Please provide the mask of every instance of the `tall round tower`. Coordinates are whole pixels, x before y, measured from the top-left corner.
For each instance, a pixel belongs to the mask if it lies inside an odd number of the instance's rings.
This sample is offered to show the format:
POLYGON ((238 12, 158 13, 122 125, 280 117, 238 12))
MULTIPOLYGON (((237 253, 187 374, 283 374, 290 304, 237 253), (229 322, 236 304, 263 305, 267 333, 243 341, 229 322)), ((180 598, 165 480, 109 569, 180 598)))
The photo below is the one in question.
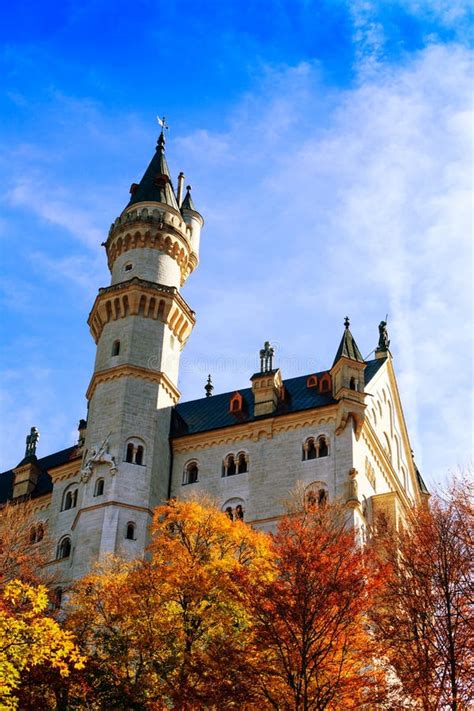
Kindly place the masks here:
POLYGON ((170 468, 169 436, 171 413, 180 396, 177 386, 180 355, 195 322, 194 313, 180 294, 180 288, 197 265, 200 233, 204 221, 193 205, 189 190, 180 209, 173 187, 165 156, 165 139, 162 131, 153 157, 140 182, 131 186, 131 199, 124 210, 111 226, 105 245, 111 277, 111 285, 100 289, 88 319, 91 332, 97 345, 95 365, 87 394, 89 404, 78 512, 75 523, 73 573, 74 578, 90 568, 91 561, 111 552, 135 556, 143 551, 153 508, 168 496, 170 468))

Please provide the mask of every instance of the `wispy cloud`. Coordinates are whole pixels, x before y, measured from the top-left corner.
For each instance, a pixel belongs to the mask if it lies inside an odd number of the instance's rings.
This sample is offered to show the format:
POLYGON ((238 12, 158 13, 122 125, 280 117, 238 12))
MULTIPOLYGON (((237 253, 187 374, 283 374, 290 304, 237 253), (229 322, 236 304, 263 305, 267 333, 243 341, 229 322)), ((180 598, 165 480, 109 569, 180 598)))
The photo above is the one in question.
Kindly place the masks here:
POLYGON ((59 189, 55 189, 56 197, 52 197, 47 187, 40 182, 29 179, 22 179, 6 192, 5 199, 10 206, 20 207, 24 210, 28 210, 50 223, 59 226, 90 247, 96 246, 103 238, 103 232, 93 224, 92 216, 84 211, 75 207, 72 197, 61 199, 59 189))
MULTIPOLYGON (((470 252, 471 219, 470 188, 471 124, 469 53, 461 48, 432 45, 398 68, 374 63, 372 72, 357 88, 340 93, 328 127, 310 119, 314 115, 317 74, 310 70, 280 72, 276 94, 267 87, 263 98, 246 97, 245 108, 250 104, 260 130, 245 126, 245 110, 239 109, 231 119, 232 131, 216 140, 235 149, 232 156, 221 155, 220 174, 226 178, 222 196, 216 202, 211 193, 215 188, 214 161, 201 150, 195 133, 185 141, 194 147, 200 176, 199 191, 213 208, 203 243, 210 240, 221 253, 224 275, 207 295, 194 291, 200 323, 188 351, 207 363, 213 362, 209 344, 219 339, 219 351, 255 349, 270 330, 282 342, 282 358, 308 349, 308 327, 318 329, 310 345, 331 364, 325 332, 331 332, 335 349, 338 329, 333 322, 349 310, 355 318, 354 330, 366 352, 376 344, 376 324, 388 311, 396 366, 413 443, 427 470, 436 474, 470 450, 470 435, 466 432, 465 407, 451 408, 449 421, 439 415, 440 404, 471 390, 470 374, 459 367, 459 353, 468 354, 472 331, 470 252), (436 462, 427 443, 436 438, 450 445, 438 448, 436 462), (271 116, 289 114, 290 122, 271 124, 271 116), (261 129, 266 122, 273 127, 267 132, 261 129), (218 289, 225 289, 225 296, 217 298, 218 289), (217 325, 227 323, 224 332, 217 325)), ((239 377, 245 382, 244 362, 238 378, 235 362, 227 374, 218 372, 221 389, 231 389, 239 377)), ((184 376, 184 385, 198 394, 195 373, 184 376)))

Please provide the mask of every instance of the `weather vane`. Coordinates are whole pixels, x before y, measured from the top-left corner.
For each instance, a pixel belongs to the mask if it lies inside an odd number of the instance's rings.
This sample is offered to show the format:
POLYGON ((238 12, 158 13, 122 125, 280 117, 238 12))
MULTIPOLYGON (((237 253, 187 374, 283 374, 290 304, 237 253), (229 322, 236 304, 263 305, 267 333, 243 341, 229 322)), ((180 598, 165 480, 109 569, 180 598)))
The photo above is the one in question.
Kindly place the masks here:
POLYGON ((161 117, 157 116, 157 120, 158 124, 162 127, 162 130, 167 129, 168 131, 169 127, 168 125, 167 125, 165 116, 161 117))

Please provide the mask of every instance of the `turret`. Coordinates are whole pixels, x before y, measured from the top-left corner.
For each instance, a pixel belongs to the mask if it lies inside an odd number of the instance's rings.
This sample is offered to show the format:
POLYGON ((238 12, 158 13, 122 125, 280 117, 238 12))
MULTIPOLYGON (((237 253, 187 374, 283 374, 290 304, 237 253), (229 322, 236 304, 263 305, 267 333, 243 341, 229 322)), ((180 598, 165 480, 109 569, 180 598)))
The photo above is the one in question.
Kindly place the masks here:
POLYGON ((357 438, 360 432, 364 417, 365 405, 364 380, 365 362, 349 328, 350 324, 347 316, 344 322, 345 329, 330 372, 332 378, 334 398, 339 401, 338 414, 337 435, 343 431, 349 418, 352 417, 357 438))
POLYGON ((200 236, 204 221, 202 217, 195 207, 191 195, 191 187, 189 184, 186 188, 186 195, 181 205, 181 212, 186 225, 188 225, 190 230, 191 241, 193 252, 198 259, 199 254, 200 236))

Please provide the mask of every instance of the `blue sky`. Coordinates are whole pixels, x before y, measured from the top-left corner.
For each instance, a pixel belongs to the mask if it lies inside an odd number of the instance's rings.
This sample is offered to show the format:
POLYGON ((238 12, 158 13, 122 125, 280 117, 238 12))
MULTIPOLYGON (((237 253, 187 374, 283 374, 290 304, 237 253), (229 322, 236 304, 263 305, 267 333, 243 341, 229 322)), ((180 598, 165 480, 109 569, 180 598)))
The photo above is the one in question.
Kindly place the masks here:
POLYGON ((201 396, 208 371, 212 373, 217 392, 247 386, 263 339, 275 341, 283 378, 331 366, 347 313, 362 354, 368 355, 377 344, 377 325, 388 311, 393 356, 413 448, 430 484, 472 461, 472 111, 472 10, 465 0, 314 1, 310 0, 119 2, 19 2, 4 10, 0 74, 2 78, 0 155, 1 195, 3 371, 1 468, 11 467, 22 457, 26 432, 33 423, 41 429, 40 456, 74 443, 77 420, 85 415, 85 392, 92 370, 95 349, 85 321, 98 287, 109 283, 102 243, 109 226, 127 203, 129 184, 139 179, 152 155, 157 133, 155 114, 166 114, 170 124, 166 153, 174 176, 182 169, 193 186, 194 200, 205 218, 200 264, 182 293, 197 315, 197 324, 183 354, 180 385, 184 400, 201 396))

